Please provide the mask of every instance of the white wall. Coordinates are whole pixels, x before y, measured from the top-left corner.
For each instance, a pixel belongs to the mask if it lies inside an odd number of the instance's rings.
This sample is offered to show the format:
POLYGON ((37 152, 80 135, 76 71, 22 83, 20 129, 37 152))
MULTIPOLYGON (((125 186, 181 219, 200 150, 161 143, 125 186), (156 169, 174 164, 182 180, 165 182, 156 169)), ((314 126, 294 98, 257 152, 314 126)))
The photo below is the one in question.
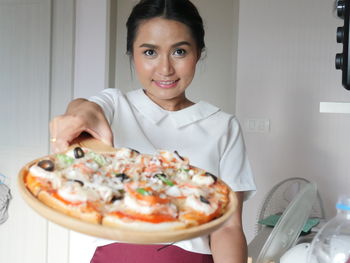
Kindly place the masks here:
MULTIPOLYGON (((285 178, 298 176, 306 178, 317 183, 326 208, 326 215, 331 216, 335 214, 334 206, 339 193, 350 193, 348 184, 349 172, 348 156, 350 155, 349 139, 350 123, 350 115, 319 113, 319 102, 324 101, 350 101, 350 92, 341 87, 341 71, 335 71, 334 60, 335 54, 341 52, 341 45, 336 43, 336 27, 344 23, 332 13, 334 1, 330 0, 245 0, 240 2, 237 80, 237 114, 243 124, 249 118, 266 118, 270 120, 271 130, 266 133, 251 133, 245 130, 245 137, 250 158, 256 178, 258 190, 256 197, 247 203, 245 223, 250 226, 254 223, 262 198, 272 186, 285 178)), ((248 239, 253 238, 253 232, 248 231, 248 239)))
POLYGON ((0 88, 1 92, 0 101, 0 172, 7 175, 13 198, 10 203, 8 220, 0 226, 0 262, 23 263, 50 263, 67 262, 69 251, 68 231, 54 224, 50 223, 31 209, 20 196, 17 186, 17 178, 19 170, 28 162, 49 153, 49 141, 48 122, 53 115, 61 114, 64 110, 67 103, 71 98, 72 90, 73 62, 73 33, 74 3, 70 0, 0 0, 0 88))

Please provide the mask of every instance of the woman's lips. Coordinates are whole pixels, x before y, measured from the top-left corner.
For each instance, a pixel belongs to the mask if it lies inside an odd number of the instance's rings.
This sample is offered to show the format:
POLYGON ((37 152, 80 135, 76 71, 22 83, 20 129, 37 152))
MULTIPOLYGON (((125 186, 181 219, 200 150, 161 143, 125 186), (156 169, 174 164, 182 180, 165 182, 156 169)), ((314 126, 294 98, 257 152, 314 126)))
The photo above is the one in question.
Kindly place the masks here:
POLYGON ((158 87, 167 89, 168 88, 172 88, 176 86, 177 86, 177 84, 179 80, 179 79, 175 80, 171 80, 163 81, 158 81, 154 80, 154 82, 158 87))

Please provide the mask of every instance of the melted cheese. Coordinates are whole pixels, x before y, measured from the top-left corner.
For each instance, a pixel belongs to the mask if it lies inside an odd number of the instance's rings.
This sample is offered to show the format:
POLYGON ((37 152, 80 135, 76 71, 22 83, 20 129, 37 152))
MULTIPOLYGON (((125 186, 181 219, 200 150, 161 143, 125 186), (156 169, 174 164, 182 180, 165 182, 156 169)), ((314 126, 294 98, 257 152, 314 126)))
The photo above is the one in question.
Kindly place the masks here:
POLYGON ((62 179, 59 173, 51 172, 45 170, 40 167, 35 165, 36 166, 31 166, 29 170, 32 175, 38 177, 46 179, 50 181, 54 189, 55 189, 59 188, 62 184, 62 179))
POLYGON ((166 194, 173 197, 178 197, 182 196, 182 193, 180 189, 178 189, 180 188, 176 186, 172 186, 170 187, 166 190, 166 194))
POLYGON ((208 186, 214 183, 215 182, 213 178, 213 177, 203 174, 196 174, 192 177, 192 181, 197 184, 199 185, 203 185, 208 186))
POLYGON ((133 151, 131 149, 127 148, 119 148, 119 150, 117 151, 115 155, 117 158, 124 159, 129 159, 132 155, 133 151))
POLYGON ((135 200, 135 199, 131 197, 127 194, 126 194, 124 198, 124 205, 128 208, 134 211, 144 214, 150 214, 154 212, 156 208, 148 205, 142 205, 135 200))
POLYGON ((185 206, 189 207, 194 210, 204 213, 208 215, 211 214, 216 211, 217 207, 217 205, 216 203, 210 204, 205 203, 200 200, 200 198, 193 195, 192 195, 188 197, 185 202, 185 206))
POLYGON ((99 167, 99 165, 95 162, 88 162, 84 163, 87 167, 95 171, 97 171, 99 167))
POLYGON ((196 187, 183 187, 182 186, 181 191, 184 196, 196 195, 194 196, 201 196, 199 195, 205 196, 206 194, 204 190, 200 188, 196 187))
POLYGON ((106 202, 106 201, 110 201, 111 200, 113 196, 113 192, 111 188, 107 186, 101 185, 98 188, 97 186, 97 190, 102 200, 106 202))
POLYGON ((77 183, 67 183, 62 186, 62 187, 58 189, 58 194, 64 198, 66 200, 72 202, 79 202, 94 201, 98 200, 98 197, 95 192, 85 188, 81 187, 81 185, 77 183))
POLYGON ((74 150, 75 149, 70 149, 70 150, 66 152, 66 155, 70 157, 75 159, 74 150))
POLYGON ((182 181, 187 181, 191 179, 190 174, 183 169, 181 169, 177 174, 177 179, 178 179, 182 181))

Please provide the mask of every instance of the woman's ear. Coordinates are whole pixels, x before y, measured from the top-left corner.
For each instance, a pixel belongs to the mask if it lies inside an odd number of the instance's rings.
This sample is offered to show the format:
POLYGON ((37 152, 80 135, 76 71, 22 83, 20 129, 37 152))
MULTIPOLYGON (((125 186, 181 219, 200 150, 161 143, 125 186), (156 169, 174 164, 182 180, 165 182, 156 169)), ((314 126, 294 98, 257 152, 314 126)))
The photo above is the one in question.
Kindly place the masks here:
POLYGON ((206 56, 206 49, 204 48, 202 49, 197 51, 197 63, 201 58, 205 58, 206 56))
POLYGON ((202 50, 198 49, 197 52, 197 63, 201 58, 202 54, 202 50))

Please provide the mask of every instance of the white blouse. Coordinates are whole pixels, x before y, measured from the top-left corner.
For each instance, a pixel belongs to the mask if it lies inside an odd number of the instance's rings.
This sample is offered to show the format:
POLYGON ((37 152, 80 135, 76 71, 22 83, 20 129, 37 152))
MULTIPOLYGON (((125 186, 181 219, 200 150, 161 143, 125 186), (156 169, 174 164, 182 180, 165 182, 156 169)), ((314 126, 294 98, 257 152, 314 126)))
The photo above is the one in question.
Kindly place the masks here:
MULTIPOLYGON (((188 157, 192 165, 202 168, 224 180, 234 191, 245 191, 245 201, 255 192, 255 184, 247 157, 243 138, 239 124, 235 116, 231 115, 208 103, 201 101, 187 108, 177 111, 168 111, 163 109, 147 97, 142 89, 131 91, 124 95, 119 89, 105 89, 100 94, 89 99, 101 106, 114 134, 114 147, 129 147, 144 153, 154 154, 158 148, 173 151, 177 150, 180 155, 188 157)), ((210 254, 208 235, 190 240, 178 242, 174 244, 184 249, 199 253, 210 254)))

